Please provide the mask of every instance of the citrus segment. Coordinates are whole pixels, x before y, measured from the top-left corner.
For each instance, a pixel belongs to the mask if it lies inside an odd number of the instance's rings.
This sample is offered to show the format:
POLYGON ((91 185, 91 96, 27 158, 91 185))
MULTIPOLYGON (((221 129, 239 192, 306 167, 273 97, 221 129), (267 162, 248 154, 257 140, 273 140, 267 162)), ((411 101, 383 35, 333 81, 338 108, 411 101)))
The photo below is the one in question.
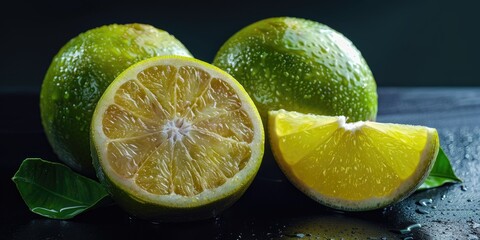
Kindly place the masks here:
POLYGON ((127 139, 123 139, 110 141, 107 145, 108 161, 109 164, 116 173, 123 177, 128 178, 132 178, 137 171, 140 165, 145 161, 146 157, 150 155, 154 150, 156 146, 162 144, 159 136, 155 134, 145 135, 139 137, 127 139))
MULTIPOLYGON (((239 84, 230 76, 219 69, 206 63, 187 58, 170 56, 151 59, 139 63, 129 68, 114 81, 103 95, 97 106, 92 123, 92 154, 98 167, 99 177, 110 188, 113 195, 126 210, 137 216, 167 220, 182 220, 180 216, 173 216, 176 209, 195 209, 206 205, 210 210, 208 216, 214 215, 237 199, 251 182, 259 167, 263 153, 264 136, 260 117, 252 101, 239 84), (133 205, 151 204, 153 210, 149 212, 139 211, 133 205), (129 199, 122 198, 116 191, 129 195, 129 199)), ((189 216, 183 215, 188 218, 201 218, 206 216, 189 216)))
POLYGON ((172 160, 171 151, 165 151, 165 149, 172 149, 173 147, 171 141, 164 141, 159 147, 155 149, 145 162, 138 170, 136 174, 135 181, 136 184, 143 189, 153 194, 164 195, 170 194, 173 190, 171 183, 172 182, 171 163, 172 160), (152 176, 157 176, 154 178, 150 177, 152 176))
POLYGON ((290 180, 300 189, 317 201, 331 207, 346 210, 368 210, 382 207, 406 197, 421 184, 433 166, 439 146, 438 134, 435 129, 419 126, 366 122, 346 123, 346 117, 330 117, 296 113, 281 110, 269 112, 269 128, 272 150, 277 161, 290 180))
POLYGON ((144 134, 146 130, 149 132, 154 132, 160 130, 158 123, 153 120, 140 117, 129 111, 124 109, 117 105, 110 105, 106 110, 107 115, 112 117, 103 119, 104 131, 106 136, 113 139, 124 138, 128 138, 138 136, 144 134))
POLYGON ((251 123, 248 115, 243 111, 236 110, 232 111, 226 111, 217 115, 216 117, 207 118, 196 121, 195 124, 198 128, 210 132, 215 133, 221 136, 227 138, 231 138, 240 141, 247 142, 251 142, 254 136, 254 132, 251 128, 251 123))
POLYGON ((153 97, 151 95, 147 88, 143 86, 140 82, 134 80, 130 80, 123 84, 120 88, 118 92, 115 97, 115 104, 134 114, 147 119, 154 121, 165 119, 167 118, 169 113, 165 110, 161 104, 153 97))
POLYGON ((277 136, 282 137, 282 141, 279 141, 279 147, 283 149, 287 148, 291 150, 284 152, 286 161, 290 164, 296 163, 303 158, 321 143, 322 143, 337 129, 336 119, 329 117, 310 115, 303 115, 293 112, 289 115, 279 115, 278 118, 283 124, 277 125, 276 132, 277 136), (300 117, 304 117, 306 121, 296 121, 300 117))
POLYGON ((144 70, 137 74, 137 78, 139 82, 155 96, 155 99, 162 107, 167 113, 173 115, 176 109, 173 105, 175 102, 175 86, 176 82, 171 79, 175 79, 177 72, 177 68, 168 65, 166 66, 155 66, 144 70))

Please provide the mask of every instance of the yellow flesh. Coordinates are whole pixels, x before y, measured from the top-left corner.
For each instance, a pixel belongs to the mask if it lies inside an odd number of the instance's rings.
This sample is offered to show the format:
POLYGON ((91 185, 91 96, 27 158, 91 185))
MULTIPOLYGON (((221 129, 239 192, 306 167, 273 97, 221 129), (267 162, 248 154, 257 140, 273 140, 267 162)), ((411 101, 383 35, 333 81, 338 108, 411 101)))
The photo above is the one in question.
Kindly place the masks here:
POLYGON ((136 185, 148 192, 158 195, 166 195, 173 194, 185 196, 192 196, 220 186, 242 169, 246 165, 252 154, 250 146, 254 136, 253 124, 238 95, 227 82, 217 78, 212 78, 208 72, 193 66, 184 66, 158 65, 143 70, 133 79, 124 82, 115 92, 114 103, 107 107, 103 115, 102 128, 107 139, 107 161, 115 173, 126 179, 133 179, 136 185))
POLYGON ((429 139, 429 128, 416 126, 367 122, 362 123, 354 130, 346 130, 338 117, 330 117, 298 114, 279 111, 274 120, 275 129, 271 130, 278 143, 276 152, 280 154, 285 168, 289 169, 296 179, 307 188, 323 196, 350 201, 356 201, 367 200, 373 197, 382 197, 394 195, 401 185, 408 181, 419 171, 425 171, 433 159, 422 159, 425 147, 435 147, 429 139))

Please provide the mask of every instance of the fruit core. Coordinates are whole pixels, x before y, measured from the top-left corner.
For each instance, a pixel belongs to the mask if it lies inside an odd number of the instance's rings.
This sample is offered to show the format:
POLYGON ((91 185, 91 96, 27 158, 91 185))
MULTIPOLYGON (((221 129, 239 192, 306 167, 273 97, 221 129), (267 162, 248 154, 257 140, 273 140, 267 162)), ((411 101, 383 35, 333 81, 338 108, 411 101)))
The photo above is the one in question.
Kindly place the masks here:
POLYGON ((173 143, 177 142, 182 140, 184 136, 188 136, 189 132, 191 131, 192 127, 191 123, 186 120, 183 118, 176 118, 174 119, 166 122, 166 123, 163 128, 163 133, 166 134, 166 138, 173 143))

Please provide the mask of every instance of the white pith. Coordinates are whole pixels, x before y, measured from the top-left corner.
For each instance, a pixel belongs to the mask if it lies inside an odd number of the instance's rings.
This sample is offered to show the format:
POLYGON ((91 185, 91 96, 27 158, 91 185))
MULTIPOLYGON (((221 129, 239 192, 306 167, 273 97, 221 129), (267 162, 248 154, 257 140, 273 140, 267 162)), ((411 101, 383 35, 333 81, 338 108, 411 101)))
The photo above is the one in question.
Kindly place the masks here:
POLYGON ((347 123, 346 120, 348 119, 344 116, 339 116, 338 119, 338 123, 340 128, 344 128, 347 132, 348 131, 354 132, 361 129, 365 124, 365 122, 361 121, 351 123, 347 123))

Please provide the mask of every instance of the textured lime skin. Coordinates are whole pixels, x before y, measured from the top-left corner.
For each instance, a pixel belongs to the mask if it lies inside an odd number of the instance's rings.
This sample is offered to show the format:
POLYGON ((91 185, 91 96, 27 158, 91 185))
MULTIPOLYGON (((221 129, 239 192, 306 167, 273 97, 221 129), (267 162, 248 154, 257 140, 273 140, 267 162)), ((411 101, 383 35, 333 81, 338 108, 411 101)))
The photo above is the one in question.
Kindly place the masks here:
POLYGON ((48 139, 55 152, 61 160, 74 169, 88 175, 93 175, 94 171, 90 154, 89 133, 91 118, 97 102, 104 91, 117 75, 134 63, 154 56, 169 55, 175 55, 192 56, 182 43, 166 32, 148 25, 136 24, 118 25, 114 24, 93 29, 79 35, 68 42, 57 54, 53 59, 44 79, 40 95, 40 106, 42 123, 48 139))
POLYGON ((242 84, 253 99, 259 111, 263 121, 266 125, 268 110, 275 110, 282 109, 306 113, 337 116, 342 115, 347 116, 349 122, 364 120, 375 120, 377 111, 377 101, 376 84, 372 73, 362 55, 346 37, 325 25, 309 20, 285 17, 262 20, 246 27, 235 34, 220 48, 214 60, 213 64, 227 71, 242 84))

